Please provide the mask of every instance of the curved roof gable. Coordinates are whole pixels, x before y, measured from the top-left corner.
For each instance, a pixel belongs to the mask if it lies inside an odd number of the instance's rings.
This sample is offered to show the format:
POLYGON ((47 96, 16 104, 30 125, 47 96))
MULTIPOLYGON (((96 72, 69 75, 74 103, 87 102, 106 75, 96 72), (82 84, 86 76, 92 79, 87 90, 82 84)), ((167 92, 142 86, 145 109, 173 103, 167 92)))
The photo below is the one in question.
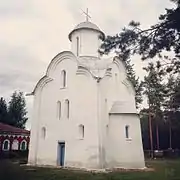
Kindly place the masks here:
POLYGON ((125 64, 123 61, 124 60, 122 60, 117 56, 116 55, 113 59, 113 63, 116 64, 117 68, 118 67, 120 73, 122 70, 123 68, 124 73, 127 75, 125 64))
POLYGON ((95 77, 90 70, 86 67, 82 65, 79 65, 77 70, 76 74, 80 75, 84 75, 88 77, 90 76, 91 77, 95 78, 95 77))
POLYGON ((70 51, 64 51, 60 53, 55 56, 51 61, 48 67, 45 75, 39 80, 34 89, 32 93, 28 95, 36 94, 34 93, 36 92, 38 88, 42 88, 44 85, 53 80, 50 76, 51 73, 56 67, 60 62, 66 59, 70 59, 76 61, 78 63, 76 56, 70 51))
POLYGON ((50 75, 51 71, 53 71, 60 62, 66 59, 68 59, 75 60, 78 64, 77 57, 70 51, 64 51, 60 53, 55 56, 51 61, 47 69, 46 74, 48 76, 50 75))
POLYGON ((115 101, 111 108, 109 113, 112 114, 137 114, 137 109, 136 111, 135 103, 134 106, 130 106, 128 105, 132 103, 133 102, 125 101, 115 101))
POLYGON ((30 94, 36 94, 34 93, 38 90, 37 89, 45 87, 43 86, 54 79, 47 77, 49 76, 44 75, 46 76, 44 76, 39 80, 34 89, 32 93, 30 94))
POLYGON ((125 63, 123 60, 122 60, 117 56, 116 55, 113 59, 113 63, 116 64, 117 68, 118 67, 120 73, 122 69, 123 68, 126 78, 123 82, 124 86, 125 84, 128 85, 128 83, 131 87, 133 91, 134 94, 135 92, 135 88, 130 80, 128 79, 127 74, 125 63))

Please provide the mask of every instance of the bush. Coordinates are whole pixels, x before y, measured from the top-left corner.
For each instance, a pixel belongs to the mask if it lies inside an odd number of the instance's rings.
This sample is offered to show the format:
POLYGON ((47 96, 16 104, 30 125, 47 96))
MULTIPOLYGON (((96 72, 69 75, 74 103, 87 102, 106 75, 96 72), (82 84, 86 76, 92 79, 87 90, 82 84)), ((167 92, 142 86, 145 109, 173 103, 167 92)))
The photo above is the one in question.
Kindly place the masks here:
POLYGON ((28 157, 28 151, 4 151, 0 152, 0 159, 23 159, 21 158, 27 159, 28 157))
MULTIPOLYGON (((158 158, 168 158, 166 159, 180 158, 180 150, 178 149, 169 149, 165 150, 161 150, 157 151, 158 150, 153 151, 153 157, 158 158)), ((144 150, 144 155, 146 159, 152 158, 151 157, 151 150, 144 150)))

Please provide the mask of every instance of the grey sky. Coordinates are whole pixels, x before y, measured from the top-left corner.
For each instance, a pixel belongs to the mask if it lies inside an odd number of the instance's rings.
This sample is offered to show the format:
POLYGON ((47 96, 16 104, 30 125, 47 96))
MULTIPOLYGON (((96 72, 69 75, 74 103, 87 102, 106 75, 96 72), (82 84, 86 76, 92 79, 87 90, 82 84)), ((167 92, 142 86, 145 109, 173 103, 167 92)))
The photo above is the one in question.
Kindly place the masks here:
MULTIPOLYGON (((114 34, 120 31, 123 26, 133 19, 140 22, 146 27, 156 22, 159 14, 164 12, 165 7, 170 7, 172 5, 169 0, 117 0, 110 1, 106 0, 29 0, 0 0, 0 20, 1 24, 0 33, 0 58, 1 62, 0 67, 0 95, 8 99, 14 90, 20 90, 24 92, 31 92, 37 82, 45 72, 48 64, 55 55, 62 51, 70 48, 70 44, 68 40, 68 34, 73 28, 77 24, 85 20, 84 14, 83 16, 81 9, 85 10, 88 7, 92 18, 91 21, 98 25, 106 34, 114 34)), ((134 62, 139 76, 144 76, 141 67, 143 66, 138 57, 134 57, 134 62)), ((32 97, 28 97, 27 100, 29 115, 31 114, 32 102, 32 97)), ((30 121, 28 125, 29 128, 30 121)))

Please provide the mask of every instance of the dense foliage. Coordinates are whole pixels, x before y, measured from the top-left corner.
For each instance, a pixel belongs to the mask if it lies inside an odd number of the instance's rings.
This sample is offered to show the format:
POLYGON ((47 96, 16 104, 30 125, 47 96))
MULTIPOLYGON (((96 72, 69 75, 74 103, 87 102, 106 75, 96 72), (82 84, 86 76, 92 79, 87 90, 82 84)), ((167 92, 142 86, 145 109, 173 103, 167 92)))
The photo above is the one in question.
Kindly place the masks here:
POLYGON ((180 64, 180 22, 180 0, 171 0, 175 3, 175 7, 170 9, 166 9, 166 13, 159 16, 159 22, 151 26, 147 29, 142 29, 139 22, 131 21, 128 27, 123 28, 122 31, 114 36, 107 36, 102 45, 99 51, 103 54, 108 54, 111 50, 115 50, 120 56, 126 59, 132 55, 139 54, 143 60, 147 59, 151 59, 158 56, 160 58, 164 60, 164 64, 168 72, 173 70, 175 73, 179 72, 180 64), (174 55, 173 59, 163 55, 163 51, 172 52, 174 55))
POLYGON ((140 112, 144 149, 150 149, 150 139, 149 128, 152 127, 153 149, 176 148, 180 148, 177 136, 180 136, 180 79, 179 77, 180 61, 180 0, 170 0, 174 3, 174 7, 170 9, 169 8, 165 9, 165 13, 160 15, 157 23, 146 29, 142 29, 140 23, 133 20, 129 23, 128 27, 124 27, 121 32, 113 36, 107 36, 103 42, 99 51, 102 54, 107 54, 111 51, 113 51, 118 55, 120 59, 124 61, 126 65, 128 78, 134 86, 136 91, 136 103, 138 108, 142 100, 142 94, 147 98, 148 102, 147 108, 142 109, 140 112), (144 67, 146 74, 142 83, 136 76, 131 59, 131 57, 136 54, 143 60, 151 59, 151 63, 149 63, 147 67, 144 67), (149 123, 150 118, 152 122, 149 123))
POLYGON ((7 122, 8 118, 7 105, 5 100, 2 96, 0 99, 0 122, 5 123, 7 122))
POLYGON ((17 92, 15 91, 12 95, 8 105, 7 105, 6 101, 2 98, 0 100, 0 122, 4 123, 17 127, 21 128, 25 128, 25 124, 28 118, 26 116, 27 113, 26 108, 26 104, 24 96, 22 92, 17 92))

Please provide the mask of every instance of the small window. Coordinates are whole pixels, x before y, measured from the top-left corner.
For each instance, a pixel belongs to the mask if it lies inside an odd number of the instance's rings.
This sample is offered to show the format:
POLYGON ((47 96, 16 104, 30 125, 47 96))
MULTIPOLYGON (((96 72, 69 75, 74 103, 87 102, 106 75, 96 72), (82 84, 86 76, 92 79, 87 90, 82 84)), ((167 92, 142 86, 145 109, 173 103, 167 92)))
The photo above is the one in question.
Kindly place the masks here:
POLYGON ((127 140, 129 137, 129 126, 127 124, 125 127, 125 133, 127 140))
POLYGON ((81 123, 81 125, 79 125, 79 137, 80 139, 84 139, 84 127, 81 123))
POLYGON ((9 151, 10 147, 10 141, 8 140, 4 140, 3 145, 3 151, 9 151))
POLYGON ((57 103, 57 115, 58 119, 61 119, 61 102, 59 100, 57 103))
POLYGON ((43 139, 45 139, 46 135, 46 128, 44 127, 42 127, 42 128, 41 132, 42 130, 41 134, 43 139))
POLYGON ((69 117, 70 111, 69 107, 70 109, 69 105, 70 107, 69 102, 69 100, 67 98, 65 101, 65 114, 68 119, 69 117))
POLYGON ((27 141, 25 140, 23 140, 20 145, 20 150, 25 151, 27 148, 27 141))
POLYGON ((79 56, 79 37, 76 38, 77 42, 77 56, 79 56))
POLYGON ((66 71, 64 69, 61 73, 61 78, 62 84, 62 88, 65 88, 66 86, 66 71))
POLYGON ((19 148, 19 141, 15 139, 12 144, 12 150, 18 150, 19 148))

